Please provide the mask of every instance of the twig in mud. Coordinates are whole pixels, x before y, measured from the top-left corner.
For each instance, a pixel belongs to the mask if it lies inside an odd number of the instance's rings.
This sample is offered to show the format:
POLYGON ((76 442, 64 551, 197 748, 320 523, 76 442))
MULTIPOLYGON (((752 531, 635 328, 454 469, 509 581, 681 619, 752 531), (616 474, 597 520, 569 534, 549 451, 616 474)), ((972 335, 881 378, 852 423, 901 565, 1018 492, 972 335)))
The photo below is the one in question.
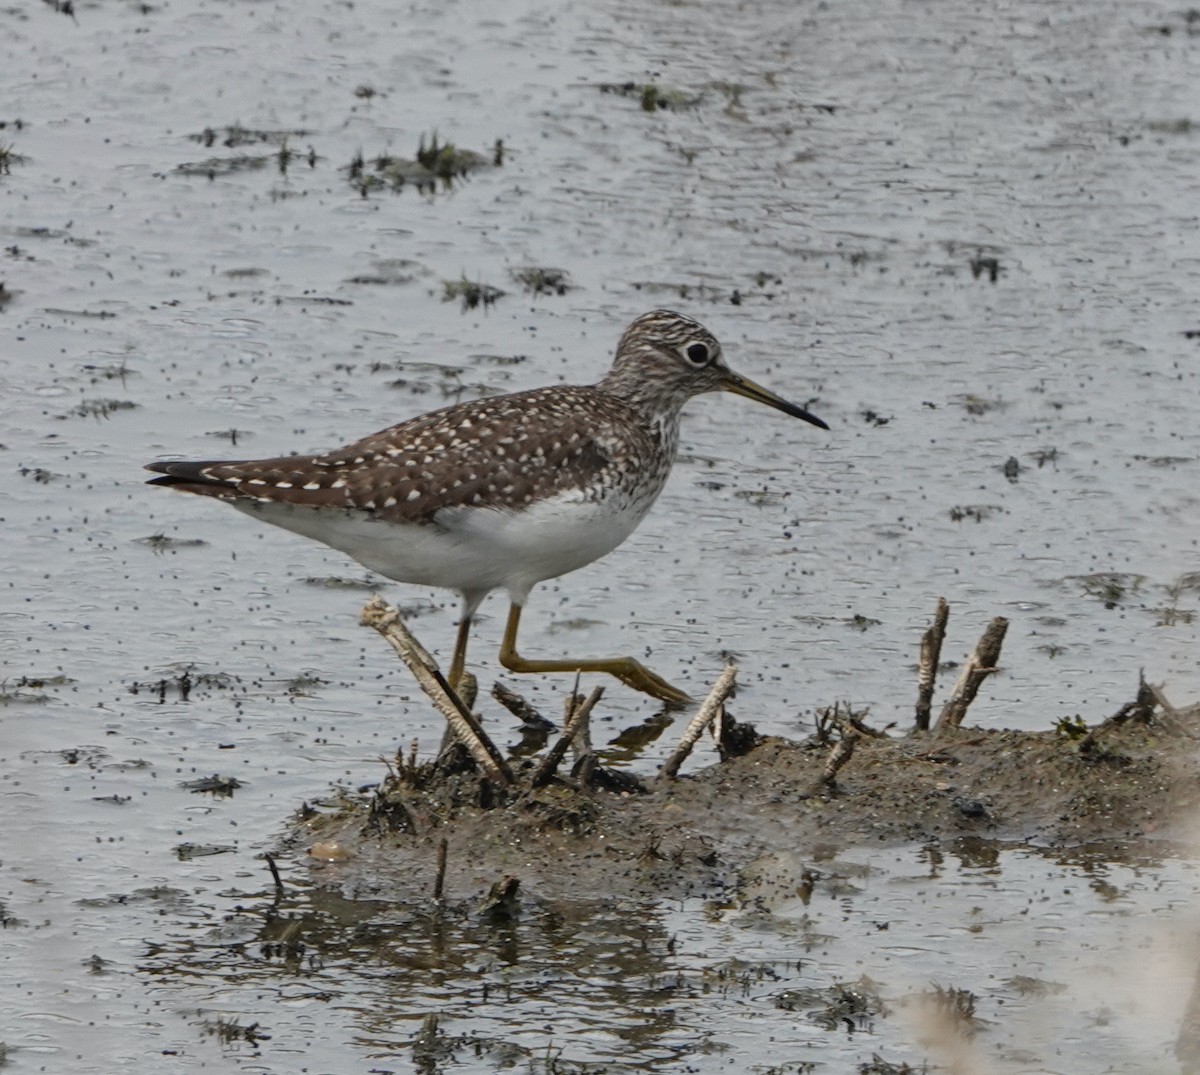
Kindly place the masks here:
POLYGON ((448 848, 448 841, 444 837, 438 844, 437 865, 433 897, 435 901, 440 901, 443 897, 448 848))
POLYGON ((501 788, 513 785, 512 772, 499 751, 472 714, 449 687, 434 661, 401 621, 397 609, 375 596, 365 605, 360 614, 360 622, 381 634, 396 651, 439 711, 446 719, 455 736, 462 741, 475 762, 490 781, 501 788))
POLYGON ((939 660, 949 615, 949 607, 944 597, 938 597, 933 624, 924 634, 921 641, 917 681, 918 685, 918 698, 916 706, 915 728, 919 731, 929 730, 931 706, 939 660))
MULTIPOLYGON (((580 788, 588 787, 599 763, 599 759, 592 745, 590 730, 590 712, 570 740, 570 748, 573 759, 571 774, 580 788)), ((578 693, 579 677, 578 673, 571 693, 564 701, 563 726, 569 726, 574 709, 584 701, 583 696, 578 693)))
POLYGON ((530 786, 535 789, 549 782, 576 736, 584 727, 593 708, 603 694, 604 688, 597 685, 587 699, 573 709, 567 724, 559 738, 546 754, 533 775, 530 786))
POLYGON ((845 733, 831 751, 820 778, 820 784, 832 789, 836 781, 837 774, 849 761, 861 736, 857 733, 845 733))
POLYGON ((276 901, 284 895, 284 886, 277 866, 273 856, 268 852, 263 855, 273 879, 276 893, 276 901))
POLYGON ((595 752, 590 750, 586 753, 581 755, 576 761, 572 769, 571 775, 578 783, 581 788, 589 787, 599 762, 599 757, 595 752))
POLYGON ((838 703, 814 712, 814 737, 818 743, 828 743, 832 741, 832 732, 838 725, 838 703))
MULTIPOLYGON (((1094 732, 1100 730, 1100 728, 1118 726, 1132 720, 1142 723, 1149 723, 1153 717, 1153 710, 1158 702, 1157 693, 1144 679, 1144 675, 1140 670, 1138 690, 1134 701, 1125 704, 1115 713, 1104 721, 1094 732)), ((1164 711, 1170 708, 1166 706, 1164 711)))
MULTIPOLYGON (((588 713, 588 718, 580 725, 571 739, 571 748, 573 756, 577 761, 588 754, 593 752, 590 730, 590 707, 588 713)), ((570 694, 564 702, 564 713, 563 717, 564 727, 569 724, 577 706, 583 702, 583 696, 578 693, 579 683, 579 676, 577 672, 575 683, 570 694)))
MULTIPOLYGON (((857 713, 853 712, 847 701, 844 722, 861 735, 870 738, 886 739, 890 738, 886 731, 873 728, 865 723, 865 718, 869 712, 869 708, 857 713)), ((894 724, 888 724, 887 728, 894 727, 894 724)))
POLYGON ((951 696, 944 706, 935 726, 935 733, 940 733, 960 726, 983 681, 989 675, 997 671, 1000 652, 1009 621, 1003 617, 996 617, 990 622, 964 666, 956 683, 951 696))
POLYGON ((1161 724, 1173 732, 1193 739, 1197 738, 1195 731, 1188 725, 1192 723, 1174 706, 1167 699, 1161 688, 1148 683, 1142 677, 1141 681, 1152 698, 1162 712, 1161 724))
POLYGON ((492 696, 498 702, 523 724, 540 728, 554 728, 553 722, 542 716, 539 711, 521 695, 507 687, 503 683, 497 682, 492 687, 492 696))
POLYGON ((675 778, 682 763, 687 758, 700 736, 722 709, 725 701, 734 687, 736 678, 736 665, 728 664, 695 715, 689 723, 675 749, 665 762, 660 774, 660 780, 669 780, 675 778))
POLYGON ((394 762, 386 757, 379 758, 387 769, 388 773, 385 783, 390 782, 394 784, 404 783, 413 784, 418 774, 417 762, 419 742, 415 737, 411 742, 408 757, 404 754, 402 748, 397 747, 394 762))
MULTIPOLYGON (((868 738, 889 739, 887 731, 875 729, 866 724, 865 719, 869 712, 869 707, 855 713, 849 700, 844 703, 835 701, 833 705, 817 711, 814 718, 815 738, 818 743, 833 743, 833 732, 838 732, 840 737, 845 737, 847 727, 868 738)), ((892 723, 887 728, 895 727, 892 723)))
POLYGON ((1140 670, 1138 690, 1134 701, 1125 704, 1114 714, 1092 729, 1080 740, 1078 749, 1081 754, 1088 754, 1098 749, 1098 739, 1107 731, 1132 721, 1147 724, 1153 720, 1154 711, 1157 706, 1162 714, 1158 723, 1173 733, 1195 739, 1195 734, 1187 728, 1178 713, 1165 697, 1160 689, 1144 680, 1144 671, 1140 670))
POLYGON ((821 774, 812 784, 807 791, 800 794, 801 799, 813 798, 824 793, 836 791, 836 774, 850 761, 859 740, 863 737, 858 732, 846 729, 839 721, 830 725, 838 728, 841 733, 840 739, 832 746, 821 774))

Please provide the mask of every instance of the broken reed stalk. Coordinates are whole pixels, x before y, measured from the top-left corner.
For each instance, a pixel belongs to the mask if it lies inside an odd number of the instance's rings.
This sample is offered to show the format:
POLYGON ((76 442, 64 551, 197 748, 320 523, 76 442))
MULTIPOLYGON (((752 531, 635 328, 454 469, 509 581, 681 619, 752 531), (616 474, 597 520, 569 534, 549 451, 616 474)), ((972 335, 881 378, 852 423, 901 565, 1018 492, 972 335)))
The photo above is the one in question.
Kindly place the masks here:
POLYGON ((578 783, 580 787, 588 787, 599 762, 597 755, 593 750, 579 756, 572 770, 572 776, 578 783))
MULTIPOLYGON (((590 732, 590 720, 586 720, 580 725, 571 741, 572 755, 577 759, 593 751, 590 732)), ((564 703, 564 727, 570 723, 572 715, 577 705, 582 701, 582 696, 578 692, 578 676, 571 694, 564 703)))
POLYGON ((983 681, 989 675, 997 671, 1000 652, 1009 621, 1003 617, 996 617, 990 622, 964 666, 951 695, 943 708, 935 726, 935 734, 960 726, 983 681))
POLYGON ((531 786, 535 788, 542 786, 550 781, 570 746, 585 725, 593 708, 605 691, 602 686, 597 686, 585 700, 574 708, 561 735, 546 754, 532 777, 531 786))
POLYGON ((700 736, 722 710, 723 705, 735 685, 737 666, 728 664, 695 715, 689 723, 675 749, 665 762, 660 773, 660 780, 669 780, 675 778, 682 763, 687 758, 700 736))
POLYGON ((553 727, 552 722, 543 717, 524 697, 497 681, 492 688, 492 697, 504 707, 523 724, 538 727, 553 727))
POLYGON ((860 736, 857 732, 844 732, 841 739, 834 746, 830 753, 820 779, 820 784, 830 788, 834 785, 837 773, 850 761, 860 736))
POLYGON ((933 624, 925 632, 921 641, 917 681, 918 685, 915 726, 918 731, 928 730, 930 724, 931 706, 940 654, 945 635, 949 613, 949 607, 944 597, 938 597, 933 624))
POLYGON ((800 799, 807 799, 817 797, 827 793, 836 791, 836 778, 838 773, 850 760, 862 735, 851 729, 847 729, 839 721, 836 726, 841 732, 840 738, 831 748, 820 776, 813 780, 807 791, 800 793, 800 799))
POLYGON ((514 779, 510 768, 470 711, 466 709, 447 683, 433 660, 402 622, 396 609, 377 595, 365 605, 360 614, 360 622, 381 634, 396 651, 412 673, 423 690, 446 719, 455 736, 461 740, 480 769, 493 784, 502 787, 512 786, 514 779))

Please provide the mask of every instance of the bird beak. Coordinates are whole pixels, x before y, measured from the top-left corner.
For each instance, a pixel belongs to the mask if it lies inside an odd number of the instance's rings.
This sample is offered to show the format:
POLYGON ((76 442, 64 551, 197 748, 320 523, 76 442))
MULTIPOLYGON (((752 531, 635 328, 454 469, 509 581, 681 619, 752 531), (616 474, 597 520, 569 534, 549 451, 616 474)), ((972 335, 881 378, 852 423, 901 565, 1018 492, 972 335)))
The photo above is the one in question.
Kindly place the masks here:
POLYGON ((720 385, 721 389, 772 407, 794 417, 801 419, 823 429, 829 429, 827 423, 801 407, 786 400, 765 388, 746 378, 730 371, 725 376, 720 385))

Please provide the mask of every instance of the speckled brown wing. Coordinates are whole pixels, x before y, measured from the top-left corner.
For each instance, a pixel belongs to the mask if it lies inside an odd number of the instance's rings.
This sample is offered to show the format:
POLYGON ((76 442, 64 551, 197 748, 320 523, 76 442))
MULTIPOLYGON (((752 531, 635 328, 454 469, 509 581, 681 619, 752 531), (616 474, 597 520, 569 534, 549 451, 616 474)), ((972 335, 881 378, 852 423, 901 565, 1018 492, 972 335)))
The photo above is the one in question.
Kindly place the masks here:
POLYGON ((153 462, 146 469, 165 475, 149 482, 222 499, 249 499, 323 508, 359 509, 391 522, 429 522, 438 511, 465 506, 518 510, 537 499, 571 491, 588 491, 611 480, 617 468, 626 473, 654 455, 651 439, 624 402, 593 390, 561 386, 456 404, 388 428, 327 454, 243 461, 153 462))

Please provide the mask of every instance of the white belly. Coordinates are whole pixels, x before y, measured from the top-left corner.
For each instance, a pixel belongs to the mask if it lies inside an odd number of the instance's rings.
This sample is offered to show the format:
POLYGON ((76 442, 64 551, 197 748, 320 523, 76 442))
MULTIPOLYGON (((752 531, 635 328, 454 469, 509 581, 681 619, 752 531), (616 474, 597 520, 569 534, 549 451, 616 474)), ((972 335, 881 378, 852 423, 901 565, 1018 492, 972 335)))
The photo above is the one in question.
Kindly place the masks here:
POLYGON ((505 588, 514 603, 523 604, 533 584, 577 569, 609 553, 630 535, 644 516, 650 503, 615 510, 611 502, 592 502, 574 495, 538 502, 519 512, 480 508, 458 508, 439 513, 435 524, 398 524, 383 522, 364 512, 300 507, 278 503, 240 500, 231 502, 246 514, 313 539, 345 553, 368 568, 396 581, 445 588, 480 597, 493 589, 505 588))

